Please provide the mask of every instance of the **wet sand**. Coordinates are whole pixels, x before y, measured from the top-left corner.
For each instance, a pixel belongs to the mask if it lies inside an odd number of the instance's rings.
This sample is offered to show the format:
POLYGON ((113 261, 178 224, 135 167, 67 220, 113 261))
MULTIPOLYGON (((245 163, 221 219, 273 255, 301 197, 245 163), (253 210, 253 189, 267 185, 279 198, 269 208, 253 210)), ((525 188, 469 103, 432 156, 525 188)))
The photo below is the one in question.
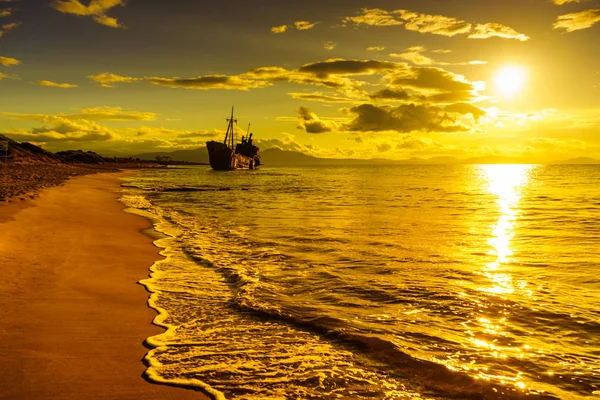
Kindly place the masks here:
POLYGON ((102 173, 70 179, 66 185, 44 189, 36 199, 0 204, 0 354, 0 399, 74 399, 208 399, 201 392, 149 383, 142 376, 145 367, 141 361, 147 351, 142 342, 149 336, 160 333, 161 329, 150 324, 156 313, 145 305, 149 294, 135 282, 148 276, 148 267, 160 257, 150 238, 141 232, 151 224, 141 217, 123 212, 123 205, 114 200, 120 183, 117 173, 102 173))

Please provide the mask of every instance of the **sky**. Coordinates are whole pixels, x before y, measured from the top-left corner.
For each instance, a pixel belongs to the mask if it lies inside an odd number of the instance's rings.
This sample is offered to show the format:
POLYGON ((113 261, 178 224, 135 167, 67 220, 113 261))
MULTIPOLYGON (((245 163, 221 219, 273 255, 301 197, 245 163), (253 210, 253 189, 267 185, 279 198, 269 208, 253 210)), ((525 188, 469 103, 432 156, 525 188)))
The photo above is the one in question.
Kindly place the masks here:
POLYGON ((51 151, 74 149, 92 150, 105 155, 127 155, 204 147, 206 140, 222 140, 232 105, 238 122, 238 139, 250 129, 261 150, 276 147, 320 157, 405 159, 409 158, 507 156, 540 162, 578 157, 600 157, 600 0, 294 0, 240 0, 218 1, 184 0, 0 0, 0 133, 16 140, 33 142, 51 151))

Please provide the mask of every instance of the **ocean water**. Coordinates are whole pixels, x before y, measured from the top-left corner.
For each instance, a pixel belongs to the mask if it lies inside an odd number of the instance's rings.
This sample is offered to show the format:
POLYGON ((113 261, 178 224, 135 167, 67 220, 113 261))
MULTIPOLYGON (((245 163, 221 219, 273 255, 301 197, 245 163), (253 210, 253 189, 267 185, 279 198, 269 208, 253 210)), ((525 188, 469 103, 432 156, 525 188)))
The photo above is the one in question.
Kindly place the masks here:
POLYGON ((531 398, 600 399, 600 166, 510 165, 400 166, 266 167, 253 171, 216 172, 205 166, 141 171, 123 183, 122 202, 153 220, 165 258, 152 267, 152 277, 142 282, 151 292, 150 304, 160 312, 155 322, 167 330, 149 339, 147 378, 158 382, 202 388, 216 398, 237 399, 500 399, 531 398))

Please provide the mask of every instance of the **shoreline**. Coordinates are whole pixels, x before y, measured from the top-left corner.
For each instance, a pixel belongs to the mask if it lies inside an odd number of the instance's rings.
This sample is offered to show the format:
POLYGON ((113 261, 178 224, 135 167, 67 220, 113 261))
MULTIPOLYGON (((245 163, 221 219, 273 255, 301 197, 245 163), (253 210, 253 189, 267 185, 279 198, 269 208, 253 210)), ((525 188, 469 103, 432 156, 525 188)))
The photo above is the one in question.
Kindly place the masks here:
POLYGON ((42 189, 34 199, 0 204, 0 267, 3 277, 0 287, 0 316, 3 322, 0 332, 0 399, 165 399, 209 399, 204 393, 180 387, 150 383, 144 377, 145 366, 142 360, 149 350, 143 344, 147 338, 161 333, 163 329, 151 323, 157 313, 147 305, 149 294, 138 281, 148 277, 150 266, 161 257, 150 236, 142 233, 152 227, 151 222, 141 216, 123 211, 127 207, 118 201, 115 192, 119 187, 121 173, 109 172, 71 178, 61 185, 42 189))

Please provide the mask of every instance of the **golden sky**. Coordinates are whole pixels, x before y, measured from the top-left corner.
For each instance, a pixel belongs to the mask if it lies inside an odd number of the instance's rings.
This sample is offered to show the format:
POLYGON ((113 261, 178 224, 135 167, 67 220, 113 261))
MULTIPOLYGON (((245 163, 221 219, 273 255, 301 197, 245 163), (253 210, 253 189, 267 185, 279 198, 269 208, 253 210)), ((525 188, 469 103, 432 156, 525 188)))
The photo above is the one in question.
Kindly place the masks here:
POLYGON ((206 141, 224 136, 225 118, 234 104, 242 135, 250 122, 260 149, 277 147, 322 157, 387 158, 450 156, 463 158, 492 155, 518 157, 534 162, 581 157, 600 157, 600 0, 410 0, 326 0, 191 1, 187 0, 0 0, 0 133, 19 141, 31 141, 49 150, 85 149, 112 156, 203 147, 206 141))

